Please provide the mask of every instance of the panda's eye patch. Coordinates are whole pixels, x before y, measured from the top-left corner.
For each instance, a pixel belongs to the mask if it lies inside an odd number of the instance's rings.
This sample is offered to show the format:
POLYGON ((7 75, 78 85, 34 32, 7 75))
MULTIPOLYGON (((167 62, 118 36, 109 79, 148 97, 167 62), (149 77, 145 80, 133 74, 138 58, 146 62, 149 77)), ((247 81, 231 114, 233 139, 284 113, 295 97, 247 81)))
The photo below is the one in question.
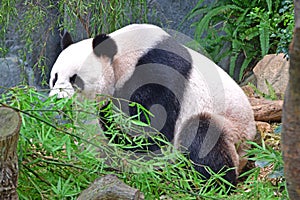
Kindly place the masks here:
POLYGON ((71 76, 69 80, 72 85, 74 84, 77 76, 77 74, 74 74, 72 77, 71 76))
POLYGON ((81 77, 76 74, 74 74, 69 80, 74 89, 79 89, 84 90, 84 82, 81 78, 81 77))
POLYGON ((55 76, 52 82, 52 87, 54 87, 55 83, 56 83, 58 78, 58 74, 56 73, 55 72, 55 76))

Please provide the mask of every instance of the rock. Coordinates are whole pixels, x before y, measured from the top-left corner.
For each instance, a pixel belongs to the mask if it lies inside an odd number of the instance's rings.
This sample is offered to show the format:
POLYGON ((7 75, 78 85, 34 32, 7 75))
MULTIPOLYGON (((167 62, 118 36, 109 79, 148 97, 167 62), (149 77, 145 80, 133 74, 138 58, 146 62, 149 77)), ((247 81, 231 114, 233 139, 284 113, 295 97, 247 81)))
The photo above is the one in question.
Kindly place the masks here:
POLYGON ((265 135, 267 133, 271 133, 273 130, 270 124, 266 122, 258 121, 256 121, 256 125, 257 129, 258 132, 262 134, 260 135, 265 135))
POLYGON ((24 80, 24 73, 22 69, 21 71, 21 64, 16 56, 10 56, 12 57, 0 58, 0 81, 1 79, 0 88, 0 93, 2 93, 8 89, 9 88, 17 85, 23 82, 24 80))
POLYGON ((266 94, 269 94, 269 90, 266 81, 270 84, 275 91, 275 92, 280 94, 284 94, 285 91, 287 86, 289 76, 288 72, 289 66, 289 62, 284 58, 284 54, 269 54, 271 55, 267 55, 260 61, 257 64, 254 68, 253 71, 256 78, 256 86, 258 90, 266 94))
POLYGON ((148 4, 147 4, 150 10, 150 14, 155 11, 156 17, 150 16, 150 23, 152 23, 156 24, 165 28, 176 30, 185 34, 193 38, 194 34, 194 29, 196 28, 191 28, 191 24, 197 19, 192 20, 188 20, 181 24, 181 23, 188 13, 197 5, 198 1, 198 0, 183 1, 181 0, 148 0, 148 4))
POLYGON ((273 132, 273 130, 270 124, 266 122, 258 121, 256 121, 256 125, 257 133, 255 137, 254 142, 255 142, 260 145, 262 145, 262 140, 265 140, 266 136, 267 135, 273 132))
POLYGON ((127 185, 118 179, 115 175, 109 174, 95 180, 90 186, 81 193, 77 200, 142 200, 144 199, 144 195, 137 189, 131 187, 127 185))

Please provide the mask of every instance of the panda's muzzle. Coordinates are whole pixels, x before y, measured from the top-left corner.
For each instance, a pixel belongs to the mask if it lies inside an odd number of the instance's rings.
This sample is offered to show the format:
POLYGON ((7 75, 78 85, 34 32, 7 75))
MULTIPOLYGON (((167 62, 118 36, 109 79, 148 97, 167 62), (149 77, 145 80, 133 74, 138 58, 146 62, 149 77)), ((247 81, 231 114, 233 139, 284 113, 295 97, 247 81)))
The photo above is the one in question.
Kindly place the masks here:
POLYGON ((55 88, 51 89, 51 90, 49 94, 50 97, 56 95, 57 95, 57 99, 68 98, 72 97, 73 96, 75 91, 74 90, 73 88, 55 88))

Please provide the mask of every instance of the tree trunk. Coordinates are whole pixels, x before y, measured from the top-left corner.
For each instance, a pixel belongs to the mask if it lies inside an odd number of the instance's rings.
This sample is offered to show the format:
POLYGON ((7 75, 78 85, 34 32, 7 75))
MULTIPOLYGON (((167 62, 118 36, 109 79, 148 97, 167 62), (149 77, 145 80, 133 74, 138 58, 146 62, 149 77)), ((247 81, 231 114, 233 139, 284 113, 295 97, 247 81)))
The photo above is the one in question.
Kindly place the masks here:
POLYGON ((287 180, 287 186, 290 198, 292 200, 300 199, 300 0, 294 0, 295 10, 295 28, 294 33, 293 40, 290 46, 290 58, 289 81, 284 100, 282 123, 283 121, 282 136, 282 147, 284 163, 286 182, 287 180))
POLYGON ((17 186, 18 174, 18 166, 17 149, 17 145, 19 133, 21 122, 21 118, 19 114, 15 111, 9 108, 4 107, 0 107, 0 199, 3 200, 14 199, 18 199, 18 195, 16 190, 17 186))

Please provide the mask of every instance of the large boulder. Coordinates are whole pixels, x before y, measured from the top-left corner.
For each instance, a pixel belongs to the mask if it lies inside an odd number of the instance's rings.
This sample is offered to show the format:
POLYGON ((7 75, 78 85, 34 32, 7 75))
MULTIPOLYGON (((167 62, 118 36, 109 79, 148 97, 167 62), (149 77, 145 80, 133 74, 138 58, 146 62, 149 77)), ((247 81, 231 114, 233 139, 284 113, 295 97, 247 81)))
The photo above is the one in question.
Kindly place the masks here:
POLYGON ((0 83, 1 81, 0 89, 0 93, 6 92, 5 91, 9 88, 15 86, 21 83, 24 79, 24 74, 22 70, 21 69, 21 64, 19 61, 17 56, 10 56, 12 57, 0 58, 0 83), (23 78, 22 76, 23 74, 23 78))
POLYGON ((268 84, 274 89, 276 93, 280 94, 284 94, 284 93, 286 89, 289 77, 289 72, 288 74, 289 66, 289 62, 284 58, 284 54, 269 54, 271 55, 266 55, 262 60, 257 63, 253 70, 255 78, 256 78, 256 86, 258 90, 266 94, 269 94, 269 89, 268 84))

